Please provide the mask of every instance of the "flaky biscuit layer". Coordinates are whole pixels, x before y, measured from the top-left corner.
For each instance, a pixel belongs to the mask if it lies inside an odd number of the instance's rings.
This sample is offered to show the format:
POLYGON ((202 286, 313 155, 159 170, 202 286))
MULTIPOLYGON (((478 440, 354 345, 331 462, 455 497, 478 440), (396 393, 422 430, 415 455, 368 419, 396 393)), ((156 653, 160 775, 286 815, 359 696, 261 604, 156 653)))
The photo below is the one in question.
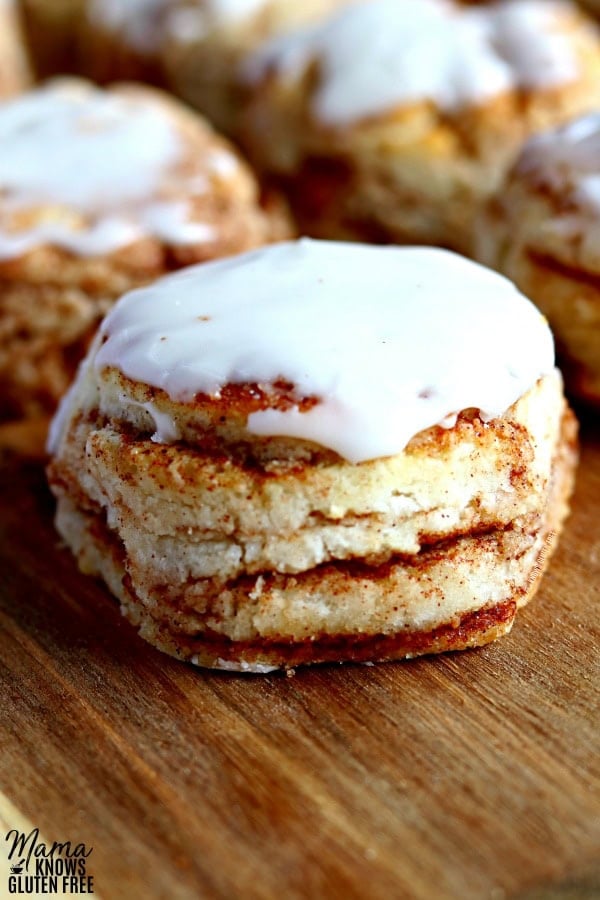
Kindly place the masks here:
POLYGON ((0 5, 0 99, 6 99, 24 91, 31 85, 31 74, 28 54, 17 13, 17 4, 11 0, 7 0, 0 5))
POLYGON ((544 379, 500 420, 484 424, 475 416, 462 418, 453 429, 434 428, 418 436, 401 455, 358 465, 320 454, 290 461, 257 458, 247 443, 242 454, 239 440, 205 448, 197 430, 194 444, 156 445, 149 440, 150 422, 139 431, 125 402, 118 417, 99 408, 94 375, 81 380, 50 470, 51 485, 59 500, 57 526, 86 572, 102 576, 145 638, 167 652, 208 665, 282 665, 339 658, 392 658, 486 642, 509 628, 517 605, 529 598, 542 563, 563 520, 574 467, 574 427, 562 401, 560 379, 555 375, 544 379), (353 639, 363 649, 352 652, 353 639))
MULTIPOLYGON (((311 459, 307 445, 305 459, 282 457, 278 438, 263 439, 262 446, 278 446, 279 457, 260 461, 249 444, 237 442, 204 448, 202 437, 197 431, 187 444, 164 445, 151 442, 152 425, 145 419, 143 407, 122 405, 120 418, 94 406, 93 391, 85 398, 53 469, 71 493, 107 509, 118 533, 151 559, 155 541, 161 543, 161 558, 179 559, 178 571, 185 570, 192 578, 213 577, 229 579, 268 570, 297 573, 334 559, 365 558, 382 561, 394 554, 413 554, 438 541, 475 531, 504 526, 539 509, 548 489, 552 454, 560 428, 561 384, 556 373, 543 381, 512 408, 505 418, 484 425, 478 417, 464 418, 452 429, 434 428, 413 441, 404 453, 354 466, 336 457, 311 459), (132 439, 141 419, 142 433, 132 439)), ((163 398, 162 415, 167 404, 176 416, 177 405, 163 398)), ((190 412, 182 405, 177 409, 180 417, 190 412)))
POLYGON ((567 413, 554 461, 552 485, 543 511, 509 527, 444 543, 414 556, 392 559, 385 564, 371 565, 358 561, 330 564, 292 576, 270 573, 223 583, 215 578, 148 586, 145 574, 128 555, 116 532, 107 527, 102 514, 80 509, 65 495, 59 501, 57 524, 84 572, 101 576, 122 604, 122 610, 145 639, 167 653, 205 666, 242 671, 264 672, 274 668, 312 662, 396 659, 486 644, 509 631, 518 607, 526 603, 536 591, 566 514, 576 456, 573 419, 567 413))

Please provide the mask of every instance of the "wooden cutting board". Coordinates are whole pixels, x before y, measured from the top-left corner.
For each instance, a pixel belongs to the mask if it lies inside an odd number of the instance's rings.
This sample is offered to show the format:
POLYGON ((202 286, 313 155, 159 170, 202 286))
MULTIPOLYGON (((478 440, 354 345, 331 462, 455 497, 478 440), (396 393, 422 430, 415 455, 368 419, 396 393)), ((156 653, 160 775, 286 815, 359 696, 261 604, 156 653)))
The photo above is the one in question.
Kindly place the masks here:
POLYGON ((573 514, 537 600, 521 614, 511 636, 483 650, 399 664, 299 669, 294 676, 244 677, 198 671, 164 657, 138 639, 101 585, 79 575, 69 554, 60 548, 52 527, 52 505, 39 463, 4 453, 0 467, 0 828, 0 897, 7 895, 6 831, 40 829, 40 840, 80 842, 93 849, 85 863, 97 896, 110 900, 200 898, 461 898, 599 898, 600 889, 600 426, 587 423, 581 465, 573 514))

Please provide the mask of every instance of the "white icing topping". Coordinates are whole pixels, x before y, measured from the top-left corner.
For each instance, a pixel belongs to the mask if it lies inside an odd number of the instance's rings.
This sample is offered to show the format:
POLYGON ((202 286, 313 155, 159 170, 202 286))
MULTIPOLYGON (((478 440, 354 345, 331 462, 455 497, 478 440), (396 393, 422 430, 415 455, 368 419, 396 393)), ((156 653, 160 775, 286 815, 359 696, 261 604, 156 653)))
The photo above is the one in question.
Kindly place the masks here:
POLYGON ((518 163, 517 171, 527 177, 532 176, 556 190, 564 192, 566 198, 583 207, 594 216, 600 215, 600 113, 595 113, 576 120, 564 127, 536 136, 528 142, 518 163))
POLYGON ((574 8, 556 0, 510 0, 478 8, 465 8, 449 0, 368 0, 349 7, 322 24, 269 41, 244 66, 245 77, 254 82, 273 70, 290 79, 300 77, 314 59, 318 61, 320 78, 312 101, 315 117, 330 125, 342 124, 387 111, 399 105, 429 99, 448 112, 479 104, 502 92, 518 88, 543 88, 576 79, 579 67, 571 37, 561 32, 561 15, 574 8))
POLYGON ((213 235, 209 226, 188 221, 188 203, 166 199, 164 195, 183 152, 172 120, 158 105, 135 96, 101 91, 79 82, 58 82, 0 106, 0 259, 12 258, 46 242, 83 255, 102 255, 149 235, 177 245, 209 241, 213 235), (33 227, 19 225, 19 215, 30 210, 41 210, 33 227), (45 212, 44 207, 58 207, 60 211, 45 212))
MULTIPOLYGON (((105 340, 92 363, 98 371, 112 365, 131 378, 164 390, 173 400, 190 401, 198 393, 217 394, 226 383, 257 383, 267 387, 281 378, 294 384, 300 397, 318 397, 320 402, 305 412, 268 410, 250 415, 247 430, 256 435, 284 435, 315 441, 354 462, 399 453, 416 433, 435 424, 451 425, 457 413, 466 408, 479 408, 487 418, 501 415, 543 375, 553 370, 553 343, 548 326, 537 310, 502 276, 446 251, 426 248, 399 248, 301 240, 190 268, 123 297, 101 326, 105 340)), ((164 422, 156 426, 164 434, 164 422)))

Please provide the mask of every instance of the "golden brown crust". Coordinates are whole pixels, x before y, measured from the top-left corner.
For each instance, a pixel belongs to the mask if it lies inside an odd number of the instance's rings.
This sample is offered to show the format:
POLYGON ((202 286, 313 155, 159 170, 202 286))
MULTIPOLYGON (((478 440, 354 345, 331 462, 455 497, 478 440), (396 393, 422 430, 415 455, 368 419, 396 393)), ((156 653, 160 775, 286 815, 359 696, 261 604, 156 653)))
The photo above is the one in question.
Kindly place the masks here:
MULTIPOLYGON (((190 642, 184 657, 197 664, 223 669, 238 668, 242 670, 273 665, 277 668, 292 668, 299 665, 339 662, 381 662, 415 658, 424 655, 463 650, 486 645, 510 632, 516 613, 516 603, 509 600, 465 615, 457 623, 445 624, 426 632, 410 631, 394 635, 320 635, 298 642, 261 641, 244 643, 223 640, 220 636, 207 635, 201 648, 190 642)), ((164 648, 169 653, 168 642, 164 648)))

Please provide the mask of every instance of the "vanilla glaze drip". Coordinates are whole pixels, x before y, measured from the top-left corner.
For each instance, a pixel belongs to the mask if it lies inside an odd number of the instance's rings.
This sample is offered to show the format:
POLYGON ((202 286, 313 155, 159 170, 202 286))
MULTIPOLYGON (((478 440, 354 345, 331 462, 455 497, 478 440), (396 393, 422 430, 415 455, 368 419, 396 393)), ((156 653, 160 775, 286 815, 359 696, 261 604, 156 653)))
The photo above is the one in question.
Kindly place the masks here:
POLYGON ((246 79, 257 82, 271 71, 286 79, 300 78, 315 61, 318 67, 317 86, 311 102, 316 118, 330 125, 342 125, 418 101, 431 100, 447 113, 477 105, 505 91, 549 87, 577 79, 579 68, 571 35, 564 31, 565 17, 574 13, 574 5, 553 0, 510 0, 470 9, 449 0, 362 0, 321 24, 277 38, 263 46, 243 67, 246 79))
POLYGON ((77 254, 93 256, 108 253, 149 235, 174 245, 202 242, 213 237, 205 224, 189 221, 191 184, 176 171, 184 152, 173 120, 158 104, 134 93, 101 91, 83 82, 66 79, 29 93, 0 106, 0 259, 14 258, 42 244, 58 246, 77 254))
POLYGON ((320 401, 306 412, 267 410, 250 415, 247 430, 256 435, 283 435, 317 442, 355 463, 400 452, 415 434, 435 424, 450 425, 458 412, 474 406, 487 418, 499 416, 555 365, 550 329, 538 311, 505 278, 451 253, 439 249, 383 247, 315 241, 303 239, 188 269, 122 297, 101 326, 104 341, 92 363, 98 373, 112 366, 130 378, 164 390, 174 401, 191 402, 197 393, 216 395, 228 383, 258 383, 265 389, 280 379, 293 383, 299 397, 316 397, 320 401))

